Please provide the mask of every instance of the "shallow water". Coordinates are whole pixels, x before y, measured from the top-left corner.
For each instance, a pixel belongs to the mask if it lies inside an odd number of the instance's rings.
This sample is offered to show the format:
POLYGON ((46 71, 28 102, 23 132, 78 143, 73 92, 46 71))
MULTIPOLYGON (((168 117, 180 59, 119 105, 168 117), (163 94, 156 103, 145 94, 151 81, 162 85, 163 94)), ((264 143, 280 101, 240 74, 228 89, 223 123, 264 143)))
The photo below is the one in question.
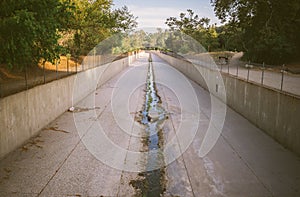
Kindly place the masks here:
MULTIPOLYGON (((165 188, 164 184, 165 180, 165 175, 163 151, 163 136, 162 125, 164 121, 167 117, 164 109, 161 105, 161 100, 157 92, 156 88, 154 75, 153 70, 153 65, 152 61, 149 61, 148 71, 147 76, 145 101, 144 108, 142 112, 142 118, 141 123, 145 125, 145 130, 147 138, 145 145, 148 147, 148 155, 146 168, 146 172, 141 174, 144 179, 137 184, 135 184, 141 191, 143 196, 155 197, 159 196, 164 192, 165 188)), ((151 58, 151 54, 149 58, 151 58)))

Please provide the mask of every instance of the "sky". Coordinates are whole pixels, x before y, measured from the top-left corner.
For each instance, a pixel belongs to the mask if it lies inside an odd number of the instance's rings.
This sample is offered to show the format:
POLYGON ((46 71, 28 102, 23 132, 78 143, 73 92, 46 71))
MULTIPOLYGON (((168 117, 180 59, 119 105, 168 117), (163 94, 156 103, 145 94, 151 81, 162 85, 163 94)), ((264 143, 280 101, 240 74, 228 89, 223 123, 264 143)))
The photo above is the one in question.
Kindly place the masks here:
POLYGON ((197 14, 201 17, 207 17, 211 19, 211 23, 215 23, 220 24, 220 21, 215 17, 214 13, 213 8, 210 4, 210 0, 113 0, 114 8, 119 8, 126 5, 134 16, 138 17, 137 21, 138 23, 138 28, 149 28, 147 27, 156 28, 168 28, 165 24, 166 19, 172 16, 179 18, 179 14, 182 12, 186 12, 187 9, 191 9, 197 14))

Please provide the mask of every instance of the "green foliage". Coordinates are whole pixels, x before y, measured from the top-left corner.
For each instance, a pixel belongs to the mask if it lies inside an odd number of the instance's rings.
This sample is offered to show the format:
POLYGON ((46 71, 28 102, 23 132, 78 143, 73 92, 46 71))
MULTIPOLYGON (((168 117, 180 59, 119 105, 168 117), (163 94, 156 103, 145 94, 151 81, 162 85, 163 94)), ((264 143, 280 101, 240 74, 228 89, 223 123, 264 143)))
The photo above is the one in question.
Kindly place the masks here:
POLYGON ((2 48, 0 54, 0 63, 9 65, 11 67, 17 67, 21 68, 27 65, 36 65, 41 61, 47 61, 54 62, 61 54, 65 55, 69 53, 73 56, 85 55, 97 45, 97 44, 115 33, 129 31, 136 27, 136 19, 129 11, 127 7, 114 10, 111 9, 112 4, 112 0, 95 0, 91 1, 83 0, 1 0, 0 5, 0 44, 2 48))
MULTIPOLYGON (((166 23, 170 28, 173 31, 180 31, 190 36, 196 40, 205 48, 209 51, 214 51, 219 49, 220 47, 218 36, 215 25, 210 25, 210 19, 206 18, 201 18, 192 11, 193 10, 188 9, 186 13, 181 13, 179 17, 179 19, 175 17, 171 17, 167 19, 166 23)), ((184 48, 181 50, 185 51, 186 46, 181 46, 184 48)))
MULTIPOLYGON (((192 37, 200 43, 205 48, 209 51, 217 50, 219 47, 218 36, 215 25, 210 25, 210 19, 206 18, 201 18, 192 11, 193 10, 188 9, 186 13, 182 13, 180 14, 179 19, 175 17, 171 17, 166 20, 166 24, 169 26, 172 31, 180 31, 192 37)), ((183 45, 183 52, 185 47, 183 45)))
POLYGON ((111 9, 112 1, 110 0, 96 0, 92 1, 80 0, 73 0, 76 8, 73 20, 71 24, 70 31, 66 33, 65 38, 69 34, 74 35, 70 38, 65 40, 64 45, 69 49, 73 56, 84 55, 89 54, 87 53, 95 47, 95 46, 108 37, 116 33, 129 31, 133 29, 137 26, 136 19, 129 11, 127 7, 122 8, 114 10, 111 9))
POLYGON ((183 55, 184 54, 188 54, 192 51, 193 52, 205 52, 205 50, 191 37, 179 31, 165 30, 164 31, 158 27, 156 32, 151 31, 151 33, 141 30, 133 32, 114 35, 114 40, 119 40, 114 43, 112 50, 114 54, 118 54, 141 49, 151 50, 155 50, 170 51, 183 55))
POLYGON ((136 50, 142 48, 144 48, 146 44, 148 39, 148 35, 142 30, 139 30, 139 31, 132 32, 122 33, 117 34, 118 37, 115 39, 117 40, 114 45, 113 52, 113 54, 119 54, 128 52, 136 50))
POLYGON ((242 30, 234 24, 227 23, 229 24, 226 24, 216 28, 217 34, 218 32, 218 40, 220 49, 224 51, 226 50, 229 51, 244 51, 242 40, 241 35, 242 37, 242 30))
MULTIPOLYGON (((245 52, 245 57, 253 61, 264 61, 270 63, 281 63, 288 62, 299 57, 300 53, 300 41, 299 37, 300 25, 300 0, 294 0, 285 1, 279 0, 267 0, 269 1, 261 0, 256 1, 248 0, 212 0, 212 2, 215 7, 215 14, 224 22, 228 22, 238 30, 239 30, 239 36, 240 44, 245 52)), ((226 34, 230 39, 230 34, 226 34)))
POLYGON ((18 0, 4 0, 0 2, 0 44, 2 48, 0 56, 0 63, 5 63, 11 67, 14 66, 21 68, 26 65, 33 65, 38 63, 42 59, 45 61, 54 61, 58 56, 60 48, 57 43, 59 36, 58 32, 65 29, 65 25, 70 17, 70 13, 68 9, 72 9, 68 3, 57 0, 28 0, 24 1, 18 0))

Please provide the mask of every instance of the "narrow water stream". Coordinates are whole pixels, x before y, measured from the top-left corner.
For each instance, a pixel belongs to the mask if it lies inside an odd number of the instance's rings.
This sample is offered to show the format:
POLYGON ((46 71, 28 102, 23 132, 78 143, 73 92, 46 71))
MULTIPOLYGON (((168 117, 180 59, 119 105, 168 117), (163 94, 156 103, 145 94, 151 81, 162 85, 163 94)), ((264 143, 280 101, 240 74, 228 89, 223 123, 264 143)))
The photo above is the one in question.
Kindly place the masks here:
POLYGON ((146 143, 145 144, 148 148, 148 155, 146 168, 146 172, 140 174, 144 179, 138 183, 136 182, 132 184, 135 188, 140 190, 142 196, 157 197, 164 193, 165 187, 165 176, 164 159, 162 151, 163 149, 163 136, 162 125, 167 116, 165 111, 161 104, 161 99, 157 93, 154 76, 152 58, 150 53, 149 58, 149 65, 148 67, 146 91, 144 108, 142 112, 142 118, 141 123, 145 126, 145 130, 147 137, 146 143))

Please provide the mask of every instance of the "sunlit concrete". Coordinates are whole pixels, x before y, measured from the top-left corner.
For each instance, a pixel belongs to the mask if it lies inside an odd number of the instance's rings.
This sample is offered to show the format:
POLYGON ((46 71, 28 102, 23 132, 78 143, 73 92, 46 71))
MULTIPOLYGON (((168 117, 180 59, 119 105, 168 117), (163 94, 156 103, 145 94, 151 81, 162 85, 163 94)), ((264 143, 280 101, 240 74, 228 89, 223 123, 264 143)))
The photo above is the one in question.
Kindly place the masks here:
MULTIPOLYGON (((140 138, 132 135, 144 132, 142 127, 136 123, 132 124, 129 131, 124 132, 117 124, 111 106, 111 101, 114 90, 118 89, 118 80, 126 75, 135 83, 146 81, 147 65, 147 60, 145 56, 84 99, 76 106, 77 112, 66 112, 46 127, 35 137, 0 161, 0 196, 133 196, 136 192, 129 182, 137 178, 138 172, 129 172, 106 165, 95 157, 83 142, 100 124, 108 137, 120 147, 126 150, 135 151, 141 151, 143 146, 140 138)), ((222 133, 212 150, 204 157, 199 157, 199 150, 210 121, 211 113, 211 101, 210 94, 195 83, 191 82, 197 96, 201 112, 198 130, 194 139, 186 151, 176 160, 166 167, 166 190, 163 196, 292 196, 300 196, 300 161, 298 157, 284 148, 244 118, 229 108, 227 108, 227 113, 222 133)), ((169 117, 163 127, 165 143, 171 138, 177 136, 176 132, 181 120, 181 106, 176 95, 172 90, 162 84, 157 84, 157 89, 164 107, 168 111, 169 117)), ((126 99, 129 103, 129 111, 131 118, 135 117, 136 112, 142 110, 144 102, 144 87, 140 86, 132 92, 131 97, 126 99)), ((176 83, 176 78, 169 74, 172 67, 166 64, 162 65, 162 60, 154 56, 154 73, 157 81, 161 77, 168 77, 176 83)), ((130 162, 138 169, 142 170, 146 159, 142 157, 134 162, 132 158, 128 158, 128 153, 121 155, 110 150, 104 150, 113 157, 121 159, 125 166, 130 162)))
MULTIPOLYGON (((208 66, 212 67, 214 63, 203 65, 205 66, 194 65, 182 59, 175 58, 171 56, 160 53, 155 53, 168 62, 174 67, 179 70, 191 79, 210 91, 210 93, 221 99, 229 106, 266 133, 285 147, 299 155, 300 155, 300 137, 299 133, 300 127, 300 121, 296 118, 300 116, 300 98, 277 90, 261 86, 261 85, 246 81, 227 74, 218 75, 219 71, 209 68, 208 66), (215 78, 218 79, 222 78, 224 81, 216 81, 215 78), (226 95, 224 97, 224 91, 226 95)), ((208 59, 211 57, 207 56, 205 57, 208 59)))

